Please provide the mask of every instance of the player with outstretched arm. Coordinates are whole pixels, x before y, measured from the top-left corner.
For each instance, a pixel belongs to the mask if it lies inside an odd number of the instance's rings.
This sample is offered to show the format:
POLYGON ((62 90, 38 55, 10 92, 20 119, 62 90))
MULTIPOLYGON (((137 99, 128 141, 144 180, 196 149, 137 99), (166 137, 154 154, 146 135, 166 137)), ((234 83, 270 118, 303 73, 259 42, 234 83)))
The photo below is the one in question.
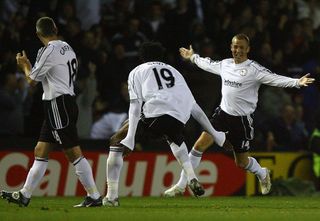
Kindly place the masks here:
MULTIPOLYGON (((290 78, 273 73, 269 70, 247 57, 250 50, 250 42, 249 37, 244 34, 237 34, 232 39, 230 48, 232 53, 233 58, 230 58, 219 61, 214 61, 209 58, 203 58, 193 52, 192 46, 188 49, 184 48, 180 48, 180 55, 185 59, 189 60, 200 68, 209 72, 220 76, 222 81, 222 87, 221 91, 222 97, 220 105, 215 111, 210 120, 214 128, 218 131, 225 132, 228 141, 232 144, 234 154, 235 162, 237 166, 256 175, 260 182, 261 191, 264 195, 269 193, 271 189, 271 182, 268 168, 262 168, 255 158, 249 156, 250 144, 254 136, 253 119, 253 114, 256 108, 258 100, 258 91, 261 84, 279 87, 294 87, 299 88, 310 85, 315 79, 309 78, 309 74, 305 75, 299 79, 290 78)), ((195 168, 199 165, 203 152, 215 141, 210 134, 203 132, 199 137, 189 155, 192 164, 195 168)), ((171 197, 184 194, 186 185, 186 179, 184 171, 182 171, 179 182, 164 192, 164 196, 171 197)))

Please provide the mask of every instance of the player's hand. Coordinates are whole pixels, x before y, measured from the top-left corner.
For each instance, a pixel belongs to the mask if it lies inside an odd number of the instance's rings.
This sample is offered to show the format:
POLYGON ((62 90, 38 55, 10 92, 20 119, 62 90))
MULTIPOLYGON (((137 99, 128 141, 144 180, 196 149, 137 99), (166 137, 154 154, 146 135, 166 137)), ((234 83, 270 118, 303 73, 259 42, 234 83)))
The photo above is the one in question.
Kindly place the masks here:
POLYGON ((315 81, 315 79, 313 78, 309 78, 310 74, 309 73, 305 75, 299 79, 299 85, 300 87, 305 86, 307 86, 315 81))
POLYGON ((18 66, 22 67, 20 68, 31 67, 31 64, 27 56, 25 51, 23 49, 22 53, 17 53, 16 58, 16 59, 18 66))
POLYGON ((194 54, 194 51, 191 44, 189 47, 189 49, 183 48, 185 47, 181 47, 179 50, 181 56, 186 59, 190 59, 193 54, 194 54))

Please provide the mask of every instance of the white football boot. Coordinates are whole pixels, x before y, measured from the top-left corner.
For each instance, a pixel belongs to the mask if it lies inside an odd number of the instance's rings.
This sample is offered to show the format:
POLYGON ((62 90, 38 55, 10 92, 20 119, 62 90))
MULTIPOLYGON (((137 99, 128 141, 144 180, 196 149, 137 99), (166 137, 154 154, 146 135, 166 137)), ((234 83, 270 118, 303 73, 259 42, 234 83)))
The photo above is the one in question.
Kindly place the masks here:
POLYGON ((261 191, 262 194, 265 195, 269 193, 271 189, 272 183, 271 185, 270 172, 267 168, 261 168, 265 170, 266 170, 266 176, 265 178, 261 180, 259 178, 259 180, 261 191))
POLYGON ((185 190, 184 188, 179 187, 176 185, 173 186, 165 191, 163 195, 166 197, 171 197, 182 196, 184 194, 185 190))

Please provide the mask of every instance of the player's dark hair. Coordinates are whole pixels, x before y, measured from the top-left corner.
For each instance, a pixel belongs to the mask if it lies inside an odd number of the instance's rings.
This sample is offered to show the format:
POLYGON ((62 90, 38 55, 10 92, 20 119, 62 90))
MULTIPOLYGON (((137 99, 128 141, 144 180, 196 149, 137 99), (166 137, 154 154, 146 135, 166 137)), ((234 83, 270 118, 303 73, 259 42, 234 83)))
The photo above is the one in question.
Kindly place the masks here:
POLYGON ((52 36, 57 35, 57 28, 53 19, 49 17, 42 17, 38 19, 36 23, 36 30, 40 35, 44 37, 48 37, 52 36))
POLYGON ((143 62, 156 61, 164 61, 165 49, 160 42, 145 42, 143 43, 142 43, 139 49, 139 55, 141 59, 143 62))
POLYGON ((245 34, 243 33, 241 33, 234 36, 234 37, 240 40, 244 40, 247 41, 247 42, 250 47, 250 41, 249 37, 245 34))

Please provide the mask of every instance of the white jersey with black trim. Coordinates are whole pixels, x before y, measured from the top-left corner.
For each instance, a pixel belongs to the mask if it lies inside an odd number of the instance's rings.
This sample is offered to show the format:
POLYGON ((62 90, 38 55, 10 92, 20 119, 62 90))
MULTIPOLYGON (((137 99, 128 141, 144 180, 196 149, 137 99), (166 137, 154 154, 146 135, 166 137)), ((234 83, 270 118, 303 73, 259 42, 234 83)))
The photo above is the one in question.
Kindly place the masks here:
POLYGON ((175 118, 185 124, 190 117, 192 107, 195 102, 195 100, 183 77, 176 69, 169 65, 161 62, 148 62, 138 66, 130 72, 128 79, 128 85, 130 100, 140 99, 144 103, 142 111, 146 118, 156 117, 167 114, 175 118))
POLYGON ((33 80, 41 82, 43 87, 44 92, 42 98, 44 100, 51 100, 63 94, 75 95, 74 92, 74 83, 75 78, 78 68, 78 64, 77 59, 75 53, 69 44, 63 41, 58 40, 54 40, 49 42, 47 46, 39 49, 36 61, 31 73, 29 77, 33 80))
POLYGON ((191 61, 204 70, 221 76, 222 84, 222 90, 221 88, 222 97, 220 105, 222 110, 231 115, 236 116, 245 116, 253 113, 256 108, 258 100, 258 91, 262 83, 263 84, 280 87, 295 87, 299 88, 299 79, 296 79, 278 75, 254 61, 249 59, 239 64, 235 64, 234 59, 230 58, 219 61, 214 61, 209 58, 202 58, 197 54, 191 55, 191 61))

